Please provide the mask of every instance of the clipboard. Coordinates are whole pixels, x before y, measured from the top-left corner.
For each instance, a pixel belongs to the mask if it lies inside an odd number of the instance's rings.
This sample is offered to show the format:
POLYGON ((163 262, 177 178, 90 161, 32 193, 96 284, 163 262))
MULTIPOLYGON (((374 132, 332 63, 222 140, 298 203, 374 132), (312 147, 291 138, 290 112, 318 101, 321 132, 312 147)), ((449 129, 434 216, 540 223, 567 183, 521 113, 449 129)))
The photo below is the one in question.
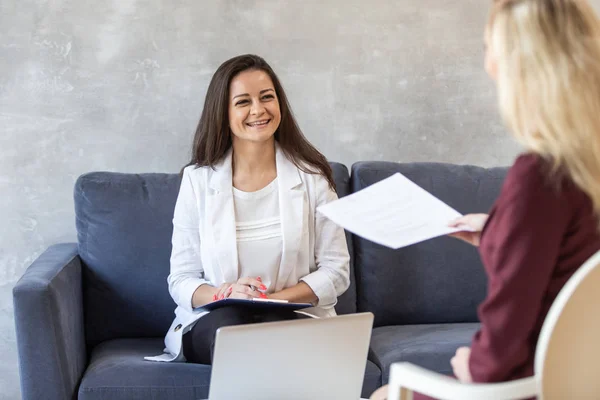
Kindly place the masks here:
POLYGON ((251 299, 233 299, 227 298, 220 300, 214 301, 193 309, 195 311, 210 311, 224 307, 235 305, 245 307, 249 309, 280 309, 299 310, 314 307, 311 303, 295 303, 279 300, 273 300, 257 298, 251 299))

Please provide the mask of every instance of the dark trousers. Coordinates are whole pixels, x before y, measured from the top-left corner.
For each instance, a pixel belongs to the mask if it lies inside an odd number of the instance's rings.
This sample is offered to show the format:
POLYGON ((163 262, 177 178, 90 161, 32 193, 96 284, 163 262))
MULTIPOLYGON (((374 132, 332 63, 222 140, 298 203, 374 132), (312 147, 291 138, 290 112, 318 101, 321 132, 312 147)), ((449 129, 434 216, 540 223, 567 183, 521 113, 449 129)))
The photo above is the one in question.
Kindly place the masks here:
POLYGON ((236 306, 230 306, 214 310, 200 318, 192 330, 183 335, 182 340, 183 352, 188 362, 203 364, 212 364, 216 331, 221 327, 246 324, 277 321, 292 320, 305 317, 290 310, 252 310, 247 308, 236 306))

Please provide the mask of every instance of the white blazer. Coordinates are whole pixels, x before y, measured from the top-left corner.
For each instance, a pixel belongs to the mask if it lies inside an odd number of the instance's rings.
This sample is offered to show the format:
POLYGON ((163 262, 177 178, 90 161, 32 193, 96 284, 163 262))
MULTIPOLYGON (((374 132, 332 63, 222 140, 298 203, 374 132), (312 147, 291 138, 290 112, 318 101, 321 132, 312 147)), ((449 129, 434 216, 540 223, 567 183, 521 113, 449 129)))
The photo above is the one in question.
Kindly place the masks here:
MULTIPOLYGON (((192 295, 201 284, 216 286, 239 279, 235 220, 232 183, 232 150, 216 168, 190 166, 185 168, 174 212, 172 245, 171 268, 168 278, 169 291, 177 306, 174 320, 165 337, 165 354, 155 357, 145 357, 148 361, 185 361, 182 349, 182 338, 206 312, 197 312, 192 309, 192 295)), ((349 257, 344 230, 317 212, 316 207, 337 199, 337 194, 329 188, 328 182, 321 174, 308 174, 298 169, 276 144, 276 165, 278 178, 280 211, 283 239, 283 251, 275 291, 279 291, 303 281, 310 286, 319 299, 317 304, 321 315, 334 316, 337 297, 346 291, 349 285, 349 257)))

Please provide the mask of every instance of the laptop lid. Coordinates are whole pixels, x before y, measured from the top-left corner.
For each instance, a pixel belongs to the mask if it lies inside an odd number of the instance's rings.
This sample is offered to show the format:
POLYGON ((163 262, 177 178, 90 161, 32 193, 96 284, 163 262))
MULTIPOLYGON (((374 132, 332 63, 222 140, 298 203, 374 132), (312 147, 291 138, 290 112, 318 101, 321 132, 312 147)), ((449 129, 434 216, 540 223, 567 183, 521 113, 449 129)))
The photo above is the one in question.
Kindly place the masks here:
POLYGON ((359 313, 320 319, 309 319, 231 326, 217 330, 209 395, 210 400, 254 399, 259 400, 293 400, 322 399, 359 400, 364 377, 373 321, 373 313, 359 313))

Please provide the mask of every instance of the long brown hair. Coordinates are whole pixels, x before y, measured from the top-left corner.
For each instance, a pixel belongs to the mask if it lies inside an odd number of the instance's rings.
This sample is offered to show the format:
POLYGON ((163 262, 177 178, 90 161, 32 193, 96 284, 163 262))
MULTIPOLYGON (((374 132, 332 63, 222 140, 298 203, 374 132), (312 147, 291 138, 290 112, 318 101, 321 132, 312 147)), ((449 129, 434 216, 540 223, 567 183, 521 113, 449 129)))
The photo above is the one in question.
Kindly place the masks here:
POLYGON ((212 168, 222 160, 232 145, 232 140, 229 124, 228 109, 230 90, 230 84, 233 78, 242 72, 250 70, 261 70, 268 74, 272 81, 279 101, 281 116, 281 122, 275 133, 275 139, 284 153, 298 168, 306 173, 323 175, 328 181, 330 187, 335 191, 335 184, 331 167, 325 156, 318 151, 304 136, 295 119, 283 88, 276 74, 264 59, 255 55, 241 55, 226 61, 218 68, 212 78, 207 91, 203 110, 194 137, 191 161, 185 166, 195 165, 199 167, 208 166, 212 168))

